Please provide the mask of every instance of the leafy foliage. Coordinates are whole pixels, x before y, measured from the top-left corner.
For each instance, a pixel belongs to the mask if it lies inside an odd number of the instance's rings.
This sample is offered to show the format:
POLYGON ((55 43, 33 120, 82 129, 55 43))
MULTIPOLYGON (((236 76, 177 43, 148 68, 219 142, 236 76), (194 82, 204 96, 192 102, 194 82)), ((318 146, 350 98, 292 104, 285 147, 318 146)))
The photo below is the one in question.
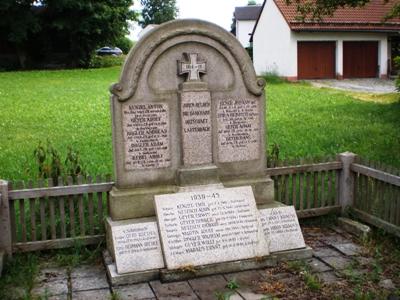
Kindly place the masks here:
POLYGON ((56 50, 69 53, 66 63, 70 66, 88 66, 90 59, 96 48, 115 43, 128 32, 128 20, 136 20, 136 15, 130 8, 132 4, 132 0, 90 0, 86 1, 74 0, 44 0, 40 1, 28 0, 15 1, 11 0, 2 0, 0 6, 0 29, 1 37, 17 50, 22 68, 26 66, 26 62, 29 57, 33 59, 41 53, 46 54, 62 43, 63 48, 56 50))
POLYGON ((176 18, 178 13, 178 9, 176 5, 176 0, 140 0, 143 7, 142 14, 142 20, 139 22, 143 29, 150 24, 161 24, 168 21, 172 20, 176 18))
MULTIPOLYGON (((286 0, 286 4, 290 6, 293 2, 297 6, 297 10, 299 14, 299 19, 303 21, 307 19, 317 21, 321 20, 325 16, 329 16, 333 14, 338 8, 350 8, 361 7, 365 5, 371 1, 369 0, 286 0)), ((398 1, 394 1, 391 11, 385 18, 386 20, 400 16, 400 4, 398 1)), ((389 0, 382 0, 382 5, 392 1, 389 0)))
POLYGON ((134 42, 127 37, 125 36, 118 38, 115 43, 115 46, 121 49, 124 54, 128 54, 130 50, 134 45, 134 42))

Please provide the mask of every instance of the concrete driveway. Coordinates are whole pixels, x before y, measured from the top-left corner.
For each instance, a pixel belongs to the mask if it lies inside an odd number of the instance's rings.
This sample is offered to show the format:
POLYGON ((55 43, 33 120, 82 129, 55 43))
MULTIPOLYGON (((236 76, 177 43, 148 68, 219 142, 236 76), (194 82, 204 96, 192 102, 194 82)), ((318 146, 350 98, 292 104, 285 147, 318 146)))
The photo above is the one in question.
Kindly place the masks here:
POLYGON ((324 87, 350 91, 357 92, 363 92, 381 94, 388 93, 392 93, 396 92, 394 80, 389 80, 379 79, 373 78, 375 79, 353 79, 335 80, 331 79, 327 80, 308 80, 312 85, 318 87, 324 87))

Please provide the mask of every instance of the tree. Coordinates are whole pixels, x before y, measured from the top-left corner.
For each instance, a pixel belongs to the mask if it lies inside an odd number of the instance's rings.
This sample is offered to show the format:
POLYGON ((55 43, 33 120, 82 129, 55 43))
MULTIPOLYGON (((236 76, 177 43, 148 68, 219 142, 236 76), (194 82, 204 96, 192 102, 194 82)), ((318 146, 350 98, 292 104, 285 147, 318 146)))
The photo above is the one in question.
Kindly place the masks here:
POLYGON ((143 5, 142 14, 142 20, 138 23, 144 28, 150 24, 160 24, 172 20, 176 18, 178 13, 178 9, 176 6, 176 0, 140 0, 142 7, 143 5))
POLYGON ((26 57, 35 57, 48 52, 61 40, 64 47, 62 51, 69 53, 69 57, 66 63, 70 66, 87 66, 96 48, 114 43, 128 32, 128 20, 136 20, 137 15, 131 10, 132 0, 40 0, 0 0, 0 42, 4 40, 16 49, 20 61, 21 67, 25 67, 26 57))
MULTIPOLYGON (((294 3, 296 4, 300 19, 303 20, 309 19, 310 20, 321 20, 325 16, 329 16, 333 14, 338 8, 350 8, 361 7, 365 5, 371 1, 369 0, 285 0, 288 5, 294 3)), ((390 3, 392 4, 392 8, 385 18, 386 20, 400 16, 400 1, 396 0, 382 0, 382 4, 390 3)))
POLYGON ((254 0, 249 0, 247 4, 248 6, 252 6, 257 5, 257 2, 254 0))
POLYGON ((41 30, 41 24, 37 10, 34 5, 35 1, 33 0, 22 0, 18 1, 12 0, 2 0, 0 3, 0 41, 7 42, 15 47, 21 67, 25 69, 27 56, 26 49, 26 44, 30 36, 41 30))

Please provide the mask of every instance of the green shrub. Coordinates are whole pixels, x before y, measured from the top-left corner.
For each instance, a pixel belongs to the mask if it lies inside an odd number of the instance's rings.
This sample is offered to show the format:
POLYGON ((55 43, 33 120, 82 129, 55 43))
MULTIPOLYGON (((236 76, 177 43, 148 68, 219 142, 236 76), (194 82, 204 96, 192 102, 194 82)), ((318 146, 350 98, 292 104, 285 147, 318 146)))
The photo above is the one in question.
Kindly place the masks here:
POLYGON ((265 79, 267 83, 270 83, 275 84, 287 82, 287 80, 279 76, 279 74, 275 71, 267 71, 263 73, 262 73, 261 77, 265 79))
POLYGON ((128 53, 133 46, 134 46, 134 42, 125 36, 120 38, 116 41, 115 46, 119 48, 123 51, 124 54, 128 54, 128 53))
POLYGON ((95 55, 91 60, 89 64, 90 69, 91 68, 103 68, 117 66, 121 66, 123 63, 125 59, 125 55, 116 56, 110 55, 101 56, 95 55))

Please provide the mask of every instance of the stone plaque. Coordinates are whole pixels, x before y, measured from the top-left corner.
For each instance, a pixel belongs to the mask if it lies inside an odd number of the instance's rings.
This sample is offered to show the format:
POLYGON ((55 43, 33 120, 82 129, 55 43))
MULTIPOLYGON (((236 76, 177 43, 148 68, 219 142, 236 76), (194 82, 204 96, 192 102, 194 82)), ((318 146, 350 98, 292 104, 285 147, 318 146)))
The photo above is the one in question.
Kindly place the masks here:
POLYGON ((210 116, 211 108, 211 99, 209 91, 198 91, 188 92, 186 91, 181 93, 181 107, 182 129, 182 135, 183 161, 185 166, 186 165, 207 164, 212 162, 211 131, 211 120, 210 116))
POLYGON ((125 170, 144 169, 153 169, 169 167, 171 163, 169 139, 169 128, 168 105, 165 103, 138 103, 130 104, 128 103, 123 105, 123 131, 125 147, 125 170))
POLYGON ((268 209, 264 209, 260 210, 260 216, 266 237, 269 243, 269 252, 275 252, 303 248, 306 246, 304 240, 294 206, 287 206, 285 207, 279 207, 268 209))
POLYGON ((159 238, 157 223, 153 221, 154 222, 137 223, 121 225, 116 225, 112 227, 112 235, 115 254, 116 267, 119 274, 163 268, 164 265, 159 238))
POLYGON ((222 99, 218 101, 217 112, 218 136, 218 157, 220 162, 229 162, 255 160, 260 158, 260 131, 259 108, 259 100, 255 99, 222 99))
POLYGON ((251 186, 242 187, 201 191, 197 192, 171 194, 155 196, 155 204, 165 261, 168 269, 176 269, 187 266, 196 266, 265 256, 269 254, 267 243, 261 224, 251 186))

